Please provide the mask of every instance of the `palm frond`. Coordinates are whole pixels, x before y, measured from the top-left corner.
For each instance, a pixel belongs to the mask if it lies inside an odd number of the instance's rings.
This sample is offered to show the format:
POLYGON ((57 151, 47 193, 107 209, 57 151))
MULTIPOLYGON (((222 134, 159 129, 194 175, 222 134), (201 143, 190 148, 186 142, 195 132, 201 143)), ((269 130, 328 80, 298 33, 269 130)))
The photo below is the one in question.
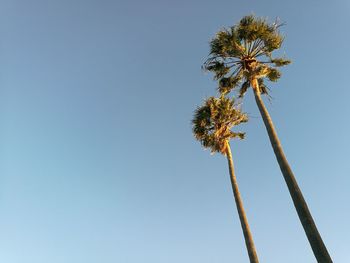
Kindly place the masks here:
POLYGON ((245 81, 242 85, 239 91, 239 98, 242 98, 244 96, 250 85, 250 82, 249 81, 245 81))
POLYGON ((280 71, 274 68, 269 68, 267 75, 266 75, 269 80, 275 82, 281 77, 281 75, 280 71))
POLYGON ((287 65, 291 63, 291 60, 286 59, 282 58, 275 58, 270 61, 275 64, 275 66, 279 67, 287 65))

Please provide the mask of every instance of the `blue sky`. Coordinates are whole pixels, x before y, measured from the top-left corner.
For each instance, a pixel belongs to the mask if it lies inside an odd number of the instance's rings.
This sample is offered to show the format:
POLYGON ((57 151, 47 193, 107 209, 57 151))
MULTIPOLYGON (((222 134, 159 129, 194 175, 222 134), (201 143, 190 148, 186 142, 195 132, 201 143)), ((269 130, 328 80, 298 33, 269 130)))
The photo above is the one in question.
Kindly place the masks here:
MULTIPOLYGON (((208 154, 192 137, 190 121, 194 110, 205 98, 216 94, 216 85, 210 74, 203 73, 200 68, 208 53, 208 42, 220 28, 234 24, 244 15, 252 13, 274 20, 277 16, 287 23, 282 30, 286 37, 281 52, 293 60, 293 64, 283 69, 283 76, 277 84, 270 84, 272 101, 265 100, 291 165, 334 262, 350 262, 349 159, 350 155, 348 85, 350 55, 347 51, 350 38, 348 15, 350 6, 347 0, 325 1, 225 1, 163 1, 31 0, 0 0, 0 261, 5 263, 87 263, 104 262, 136 263, 191 262, 205 263, 248 262, 247 255, 230 186, 227 164, 224 156, 208 154)), ((242 107, 250 115, 250 122, 241 127, 247 134, 247 140, 231 142, 239 185, 261 262, 277 263, 316 262, 293 207, 250 90, 242 107)))

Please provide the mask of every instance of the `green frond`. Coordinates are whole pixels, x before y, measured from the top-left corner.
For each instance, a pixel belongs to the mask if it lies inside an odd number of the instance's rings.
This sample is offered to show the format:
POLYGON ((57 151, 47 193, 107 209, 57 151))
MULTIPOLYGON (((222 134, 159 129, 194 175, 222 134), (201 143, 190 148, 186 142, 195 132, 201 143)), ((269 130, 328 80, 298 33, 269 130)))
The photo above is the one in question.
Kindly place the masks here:
POLYGON ((261 78, 262 79, 258 79, 259 88, 262 95, 263 94, 267 94, 268 96, 268 91, 269 89, 265 84, 263 79, 261 78))
POLYGON ((250 86, 250 82, 249 81, 245 81, 242 85, 239 91, 239 98, 242 98, 250 86))
POLYGON ((215 38, 211 40, 210 45, 210 54, 214 56, 229 57, 238 57, 244 54, 245 53, 245 49, 241 44, 236 31, 234 27, 229 30, 226 29, 218 32, 215 38))
POLYGON ((237 132, 239 133, 233 133, 233 135, 232 136, 236 138, 243 139, 245 138, 245 133, 237 132))
POLYGON ((269 70, 266 76, 267 76, 267 78, 271 81, 276 82, 281 76, 281 75, 280 71, 274 68, 269 68, 269 70))
POLYGON ((216 79, 216 80, 222 77, 227 74, 230 70, 230 68, 226 66, 225 65, 224 63, 216 61, 211 61, 213 62, 209 62, 205 67, 206 70, 211 71, 215 73, 214 79, 216 79))
POLYGON ((264 33, 266 29, 265 28, 265 24, 264 26, 263 20, 255 18, 253 15, 249 15, 242 18, 239 23, 237 31, 238 31, 238 35, 240 39, 240 40, 252 42, 261 37, 264 33))
POLYGON ((274 23, 270 25, 266 20, 262 18, 258 18, 252 15, 250 15, 242 18, 239 23, 237 31, 238 31, 238 37, 242 40, 251 42, 260 39, 264 42, 264 46, 265 51, 270 52, 280 47, 283 41, 283 38, 278 31, 279 24, 274 23))
POLYGON ((267 36, 266 37, 264 40, 265 48, 267 52, 271 52, 275 50, 280 48, 282 44, 284 39, 283 36, 282 36, 277 33, 272 33, 271 35, 267 36))
POLYGON ((271 62, 275 64, 275 66, 279 67, 287 65, 291 63, 291 60, 280 58, 273 58, 275 59, 271 59, 271 62))
POLYGON ((240 75, 237 75, 229 77, 224 77, 220 79, 218 89, 221 95, 222 94, 226 94, 230 92, 233 89, 238 86, 242 78, 242 75, 238 74, 240 75))
POLYGON ((255 69, 252 73, 253 73, 253 76, 251 77, 255 77, 258 78, 258 79, 266 76, 266 74, 268 74, 270 68, 265 64, 258 64, 255 69))
POLYGON ((253 15, 246 15, 248 16, 244 16, 241 20, 240 19, 239 26, 244 27, 250 26, 254 23, 255 19, 255 16, 253 15))

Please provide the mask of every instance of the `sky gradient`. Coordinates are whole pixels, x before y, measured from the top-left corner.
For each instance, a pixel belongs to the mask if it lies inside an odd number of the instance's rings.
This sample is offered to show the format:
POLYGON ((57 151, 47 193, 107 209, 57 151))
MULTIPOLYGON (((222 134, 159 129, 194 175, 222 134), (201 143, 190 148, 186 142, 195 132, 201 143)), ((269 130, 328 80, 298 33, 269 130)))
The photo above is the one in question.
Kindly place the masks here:
MULTIPOLYGON (((270 85, 272 101, 265 100, 290 163, 321 234, 334 262, 350 262, 350 208, 350 161, 349 89, 347 78, 350 74, 348 45, 350 41, 349 20, 350 3, 346 0, 323 1, 240 1, 236 0, 198 1, 123 0, 117 1, 69 0, 0 0, 0 263, 179 263, 210 263, 249 262, 231 190, 226 159, 202 149, 191 133, 191 120, 194 109, 208 96, 216 95, 216 84, 210 75, 200 70, 208 54, 208 43, 219 29, 235 24, 242 16, 253 13, 273 20, 278 17, 287 24, 281 29, 286 38, 280 52, 292 60, 292 64, 282 69, 282 77, 278 83, 270 85)), ((294 208, 273 153, 250 89, 242 107, 250 115, 250 122, 239 128, 246 133, 246 140, 231 142, 238 182, 261 263, 275 263, 316 262, 294 208)))

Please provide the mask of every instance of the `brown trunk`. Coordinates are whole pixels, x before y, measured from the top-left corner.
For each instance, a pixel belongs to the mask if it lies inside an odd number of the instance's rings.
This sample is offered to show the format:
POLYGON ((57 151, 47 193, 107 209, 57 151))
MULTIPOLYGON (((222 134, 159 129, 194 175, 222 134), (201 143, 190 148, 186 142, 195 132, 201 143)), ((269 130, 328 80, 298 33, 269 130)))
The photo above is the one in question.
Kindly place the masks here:
POLYGON ((249 226, 247 218, 243 207, 243 203, 240 194, 236 178, 234 171, 234 168, 232 156, 229 143, 227 142, 226 150, 226 154, 228 162, 231 181, 234 196, 236 205, 238 211, 239 217, 241 224, 249 257, 251 263, 259 263, 258 259, 252 236, 249 226))
POLYGON ((256 102, 262 117, 273 149, 282 173, 288 188, 295 207, 300 220, 315 256, 319 263, 331 263, 332 260, 322 239, 318 231, 315 223, 308 208, 307 204, 298 185, 293 173, 285 156, 270 116, 262 100, 257 80, 255 78, 250 82, 254 92, 256 102))

